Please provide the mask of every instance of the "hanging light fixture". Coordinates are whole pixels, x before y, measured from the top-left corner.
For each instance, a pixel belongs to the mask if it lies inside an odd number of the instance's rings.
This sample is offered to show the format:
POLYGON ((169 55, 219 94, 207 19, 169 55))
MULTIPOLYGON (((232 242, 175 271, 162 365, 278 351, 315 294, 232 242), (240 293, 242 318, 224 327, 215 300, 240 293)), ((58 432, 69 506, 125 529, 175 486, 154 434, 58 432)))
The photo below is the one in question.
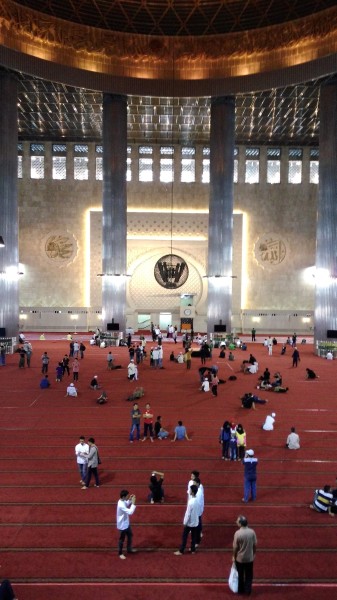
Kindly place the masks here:
POLYGON ((2 236, 0 236, 0 248, 5 247, 5 245, 4 240, 2 236))
MULTIPOLYGON (((170 200, 171 198, 170 215, 170 253, 163 256, 156 262, 154 269, 154 276, 158 284, 166 289, 177 289, 183 285, 187 281, 189 274, 189 270, 187 264, 183 258, 173 253, 173 220, 174 198, 174 160, 172 166, 173 172, 171 180, 170 200)), ((174 137, 173 133, 174 119, 175 93, 175 63, 174 50, 173 48, 172 63, 172 111, 171 134, 171 145, 174 146, 174 137)))

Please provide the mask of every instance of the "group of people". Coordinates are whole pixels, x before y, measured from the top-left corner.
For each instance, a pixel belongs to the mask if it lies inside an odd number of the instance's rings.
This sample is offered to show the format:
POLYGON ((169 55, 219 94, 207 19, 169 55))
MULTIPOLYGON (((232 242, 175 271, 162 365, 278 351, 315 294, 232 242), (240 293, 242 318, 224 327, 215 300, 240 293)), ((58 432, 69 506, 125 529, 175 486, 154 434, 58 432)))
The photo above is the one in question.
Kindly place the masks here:
MULTIPOLYGON (((154 415, 149 403, 146 404, 144 413, 141 412, 138 402, 134 402, 131 412, 131 425, 129 437, 130 443, 133 443, 135 434, 136 434, 136 440, 139 441, 145 442, 149 436, 151 443, 154 439, 163 440, 169 437, 169 432, 162 427, 161 417, 159 414, 154 424, 154 415), (140 433, 141 419, 143 419, 143 437, 141 440, 140 433)), ((191 441, 187 433, 186 428, 180 419, 174 430, 174 435, 171 441, 173 442, 185 439, 191 441)))
POLYGON ((95 479, 95 487, 100 487, 100 482, 98 470, 98 465, 101 463, 97 446, 96 446, 94 437, 90 437, 86 443, 85 438, 82 434, 78 443, 75 447, 75 454, 80 475, 80 484, 82 485, 82 489, 85 490, 89 488, 92 476, 93 475, 95 479))
POLYGON ((221 449, 222 459, 234 461, 236 460, 240 461, 244 458, 246 446, 246 433, 241 423, 236 425, 226 420, 220 430, 219 438, 219 442, 221 445, 221 449))

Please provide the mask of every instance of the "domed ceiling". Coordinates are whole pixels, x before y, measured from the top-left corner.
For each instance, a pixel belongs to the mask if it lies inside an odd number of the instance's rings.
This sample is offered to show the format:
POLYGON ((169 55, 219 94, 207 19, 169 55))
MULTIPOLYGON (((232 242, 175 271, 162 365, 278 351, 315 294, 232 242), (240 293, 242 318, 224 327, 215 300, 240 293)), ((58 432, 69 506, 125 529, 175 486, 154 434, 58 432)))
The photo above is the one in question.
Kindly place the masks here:
POLYGON ((235 93, 236 99, 236 143, 251 144, 290 144, 313 145, 318 143, 320 84, 332 77, 337 70, 337 15, 336 0, 16 0, 3 0, 1 4, 0 41, 0 63, 18 73, 19 87, 18 118, 20 139, 41 140, 100 140, 102 132, 102 90, 128 94, 128 138, 130 142, 208 143, 210 127, 210 96, 235 93), (301 57, 298 50, 303 37, 305 41, 301 57), (127 80, 131 82, 129 89, 118 84, 127 80), (188 84, 178 89, 178 78, 188 84), (54 73, 52 65, 58 63, 61 69, 54 73), (136 34, 144 34, 139 47, 136 34), (301 64, 305 66, 299 76, 297 66, 301 64), (76 78, 80 72, 85 74, 83 79, 76 78), (289 79, 285 72, 294 74, 289 79), (245 78, 249 83, 240 85, 245 78))
POLYGON ((280 24, 302 18, 336 5, 335 0, 81 0, 20 0, 16 3, 71 22, 114 31, 155 35, 182 36, 197 36, 238 32, 280 24))

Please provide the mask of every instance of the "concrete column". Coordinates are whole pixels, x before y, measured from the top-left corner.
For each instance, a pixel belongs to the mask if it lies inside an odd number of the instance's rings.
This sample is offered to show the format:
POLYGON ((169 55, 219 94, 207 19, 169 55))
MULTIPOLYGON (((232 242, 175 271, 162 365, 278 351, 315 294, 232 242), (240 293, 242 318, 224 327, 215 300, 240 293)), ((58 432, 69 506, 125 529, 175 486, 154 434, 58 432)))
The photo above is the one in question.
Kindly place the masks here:
POLYGON ((19 268, 18 237, 18 210, 17 187, 18 140, 17 117, 17 81, 15 76, 11 73, 0 71, 0 212, 1 216, 0 225, 0 234, 4 239, 5 247, 0 249, 0 327, 6 328, 6 337, 17 337, 19 326, 18 272, 19 268))
POLYGON ((119 330, 125 332, 126 322, 125 316, 126 310, 126 285, 127 253, 127 198, 126 175, 127 145, 127 98, 119 95, 103 94, 103 180, 102 251, 102 271, 103 275, 102 292, 102 311, 103 329, 113 319, 115 323, 119 323, 119 330))
POLYGON ((337 179, 336 175, 337 169, 337 80, 321 87, 320 106, 319 162, 319 188, 317 212, 316 251, 316 269, 315 330, 314 337, 315 341, 327 340, 327 330, 337 330, 337 201, 337 179))
POLYGON ((231 97, 212 98, 211 109, 210 157, 210 191, 209 214, 208 249, 208 300, 207 327, 208 335, 214 331, 214 325, 221 323, 227 327, 227 332, 231 332, 232 296, 232 253, 234 184, 233 183, 234 160, 235 122, 235 98, 231 97))

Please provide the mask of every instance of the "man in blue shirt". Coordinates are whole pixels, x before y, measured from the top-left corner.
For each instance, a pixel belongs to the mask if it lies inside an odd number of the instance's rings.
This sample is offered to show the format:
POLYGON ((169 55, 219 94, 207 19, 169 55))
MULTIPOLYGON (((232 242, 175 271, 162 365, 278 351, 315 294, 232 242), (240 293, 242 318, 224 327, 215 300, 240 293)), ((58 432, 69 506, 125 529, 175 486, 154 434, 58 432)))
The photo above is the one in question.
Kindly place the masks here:
POLYGON ((254 456, 254 452, 252 449, 247 451, 243 460, 244 470, 244 498, 241 500, 246 503, 249 501, 250 495, 252 501, 256 500, 256 491, 257 467, 258 459, 254 456))
POLYGON ((192 440, 188 437, 185 426, 183 425, 182 421, 178 421, 178 425, 176 426, 175 431, 174 439, 170 440, 173 442, 175 442, 176 440, 180 440, 187 439, 185 440, 190 441, 192 440))

